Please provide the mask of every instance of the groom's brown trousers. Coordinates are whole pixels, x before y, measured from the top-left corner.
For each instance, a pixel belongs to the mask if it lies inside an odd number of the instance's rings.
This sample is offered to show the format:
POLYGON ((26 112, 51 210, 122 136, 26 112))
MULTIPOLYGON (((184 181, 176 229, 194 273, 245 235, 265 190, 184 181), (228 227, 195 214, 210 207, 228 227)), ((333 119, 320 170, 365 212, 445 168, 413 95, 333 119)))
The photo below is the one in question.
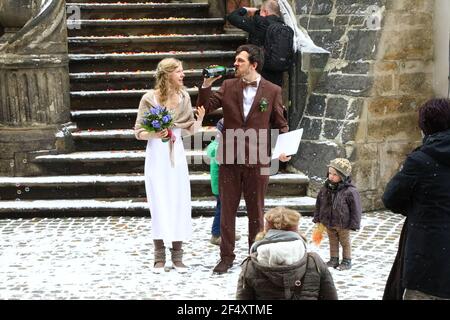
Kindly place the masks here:
POLYGON ((221 255, 221 259, 231 263, 235 258, 234 250, 235 246, 235 229, 236 215, 242 192, 244 195, 248 217, 248 228, 249 232, 248 243, 250 248, 254 241, 257 233, 263 230, 264 224, 264 197, 267 190, 269 179, 269 175, 261 175, 261 166, 250 166, 234 164, 227 165, 223 164, 219 168, 219 191, 221 203, 221 242, 220 247, 221 255))

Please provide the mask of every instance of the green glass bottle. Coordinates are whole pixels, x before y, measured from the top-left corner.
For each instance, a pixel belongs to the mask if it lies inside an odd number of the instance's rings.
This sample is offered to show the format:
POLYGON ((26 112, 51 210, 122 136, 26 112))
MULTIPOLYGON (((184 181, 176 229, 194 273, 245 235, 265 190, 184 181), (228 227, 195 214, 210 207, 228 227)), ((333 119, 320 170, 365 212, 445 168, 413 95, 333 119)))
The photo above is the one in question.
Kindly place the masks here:
POLYGON ((223 76, 230 76, 235 74, 235 69, 234 67, 230 68, 222 66, 210 66, 212 67, 204 68, 202 72, 203 77, 209 77, 207 78, 216 77, 220 75, 223 76))

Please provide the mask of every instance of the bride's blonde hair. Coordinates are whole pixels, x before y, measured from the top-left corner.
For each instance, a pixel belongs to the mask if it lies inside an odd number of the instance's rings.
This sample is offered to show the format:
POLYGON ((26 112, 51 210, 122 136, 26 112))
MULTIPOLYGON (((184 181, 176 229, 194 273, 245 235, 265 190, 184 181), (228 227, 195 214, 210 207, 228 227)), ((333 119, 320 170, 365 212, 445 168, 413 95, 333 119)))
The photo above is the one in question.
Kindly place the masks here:
POLYGON ((255 240, 256 241, 263 239, 268 230, 273 229, 297 232, 303 237, 298 231, 298 227, 301 216, 300 212, 284 207, 276 207, 271 209, 264 215, 265 221, 265 226, 264 231, 260 232, 256 235, 255 240))
POLYGON ((155 74, 156 80, 155 89, 159 90, 159 101, 162 105, 167 101, 169 93, 169 74, 173 72, 180 66, 182 66, 182 62, 180 60, 173 58, 165 58, 158 63, 156 71, 156 76, 155 74))

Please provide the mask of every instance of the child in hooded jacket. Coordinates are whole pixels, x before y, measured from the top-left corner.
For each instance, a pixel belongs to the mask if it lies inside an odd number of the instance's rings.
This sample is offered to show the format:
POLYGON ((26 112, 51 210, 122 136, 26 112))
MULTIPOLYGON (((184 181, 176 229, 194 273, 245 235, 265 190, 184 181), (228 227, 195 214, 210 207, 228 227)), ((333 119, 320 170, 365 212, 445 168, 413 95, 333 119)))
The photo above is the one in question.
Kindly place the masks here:
POLYGON ((216 158, 220 140, 223 128, 223 118, 218 121, 216 126, 217 130, 217 134, 207 147, 206 152, 210 160, 210 168, 211 190, 213 194, 216 199, 215 213, 211 230, 211 237, 210 242, 211 244, 220 245, 221 240, 220 235, 220 226, 221 204, 219 194, 219 165, 216 158))
POLYGON ((316 205, 313 222, 317 223, 321 223, 326 226, 330 245, 330 260, 326 263, 330 267, 337 268, 340 270, 347 270, 351 268, 351 247, 350 230, 356 231, 360 228, 360 224, 362 211, 361 206, 360 196, 355 186, 352 184, 350 175, 352 167, 349 161, 344 158, 336 158, 329 163, 328 168, 327 178, 316 199, 316 205), (341 263, 339 263, 339 244, 343 247, 343 257, 341 263))
POLYGON ((239 277, 236 298, 242 300, 265 300, 269 299, 280 300, 337 300, 337 294, 332 277, 325 263, 316 253, 308 253, 305 239, 298 231, 298 226, 301 215, 297 211, 281 207, 270 209, 265 215, 265 226, 264 231, 258 234, 250 250, 250 255, 242 264, 242 270, 239 277))

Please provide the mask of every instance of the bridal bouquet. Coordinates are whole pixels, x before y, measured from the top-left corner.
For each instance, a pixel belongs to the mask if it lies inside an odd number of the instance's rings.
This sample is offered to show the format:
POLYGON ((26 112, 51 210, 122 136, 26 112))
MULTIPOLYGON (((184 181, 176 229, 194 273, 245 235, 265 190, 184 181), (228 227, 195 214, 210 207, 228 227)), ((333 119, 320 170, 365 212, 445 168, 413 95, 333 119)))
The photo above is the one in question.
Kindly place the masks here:
POLYGON ((171 139, 175 140, 175 136, 173 134, 172 130, 170 129, 173 125, 173 117, 170 111, 165 107, 157 105, 151 108, 148 112, 144 113, 143 121, 141 127, 150 132, 156 132, 161 131, 168 128, 168 136, 162 139, 163 142, 167 142, 171 140, 171 139))

